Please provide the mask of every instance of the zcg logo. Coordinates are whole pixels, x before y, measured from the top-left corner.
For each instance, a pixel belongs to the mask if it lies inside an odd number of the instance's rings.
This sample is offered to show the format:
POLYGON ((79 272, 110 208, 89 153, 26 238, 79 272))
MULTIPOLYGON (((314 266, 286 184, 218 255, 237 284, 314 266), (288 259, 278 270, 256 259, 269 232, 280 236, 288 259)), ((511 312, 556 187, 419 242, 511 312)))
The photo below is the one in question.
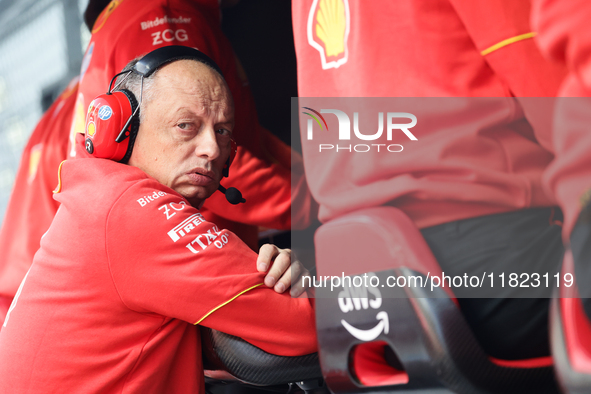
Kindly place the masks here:
MULTIPOLYGON (((351 121, 348 115, 343 111, 335 109, 321 109, 319 112, 309 107, 302 107, 311 112, 301 112, 304 114, 310 116, 307 123, 307 140, 313 140, 314 130, 314 120, 322 131, 328 131, 328 126, 326 121, 322 114, 335 114, 339 123, 338 134, 339 141, 351 141, 351 121)), ((388 141, 392 141, 394 130, 400 130, 412 141, 418 140, 409 129, 417 125, 417 117, 411 113, 401 112, 387 112, 386 117, 386 135, 388 141), (394 122, 395 119, 406 119, 411 122, 403 123, 394 122)), ((403 146, 399 144, 351 144, 342 146, 338 144, 319 144, 319 152, 334 150, 337 152, 342 151, 368 152, 374 150, 373 147, 380 153, 380 148, 385 147, 382 151, 395 152, 402 152, 403 146)), ((353 131, 356 138, 365 141, 374 141, 381 138, 384 130, 384 112, 378 112, 378 131, 372 134, 365 134, 360 131, 359 122, 359 112, 353 112, 353 131)))
POLYGON ((188 40, 188 35, 185 29, 180 29, 176 30, 168 29, 164 29, 166 30, 156 32, 151 34, 153 41, 153 46, 161 44, 165 42, 170 42, 174 41, 183 42, 188 40))

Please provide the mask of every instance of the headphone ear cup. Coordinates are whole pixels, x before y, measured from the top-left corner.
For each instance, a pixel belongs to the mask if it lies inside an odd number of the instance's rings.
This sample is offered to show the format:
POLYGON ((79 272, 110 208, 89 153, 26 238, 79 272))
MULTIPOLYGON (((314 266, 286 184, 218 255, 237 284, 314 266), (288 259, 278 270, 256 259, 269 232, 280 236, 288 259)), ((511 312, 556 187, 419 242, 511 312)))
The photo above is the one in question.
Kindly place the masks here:
POLYGON ((125 137, 119 144, 115 140, 137 107, 137 101, 132 93, 128 91, 117 91, 110 94, 104 94, 97 97, 91 102, 87 114, 85 132, 85 146, 88 153, 95 157, 108 159, 118 161, 128 160, 131 153, 139 125, 139 117, 136 115, 125 132, 125 137))

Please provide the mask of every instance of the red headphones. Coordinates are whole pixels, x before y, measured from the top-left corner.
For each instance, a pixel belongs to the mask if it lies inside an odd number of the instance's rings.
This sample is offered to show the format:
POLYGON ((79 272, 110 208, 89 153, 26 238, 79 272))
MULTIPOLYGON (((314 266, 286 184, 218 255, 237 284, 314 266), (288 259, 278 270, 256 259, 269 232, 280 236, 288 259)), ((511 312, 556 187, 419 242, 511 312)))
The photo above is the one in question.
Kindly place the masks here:
MULTIPOLYGON (((214 69, 223 77, 221 70, 211 58, 194 48, 182 46, 168 46, 156 49, 143 57, 129 70, 124 71, 114 76, 109 85, 108 92, 97 97, 91 102, 87 112, 85 132, 85 147, 88 153, 97 158, 104 158, 125 163, 129 160, 139 127, 139 106, 141 102, 141 92, 139 104, 132 92, 124 89, 117 91, 112 91, 112 84, 119 75, 135 73, 146 79, 164 65, 178 60, 191 59, 204 63, 214 69)), ((229 167, 233 161, 238 147, 233 139, 231 145, 231 153, 223 170, 223 176, 228 177, 229 167)))

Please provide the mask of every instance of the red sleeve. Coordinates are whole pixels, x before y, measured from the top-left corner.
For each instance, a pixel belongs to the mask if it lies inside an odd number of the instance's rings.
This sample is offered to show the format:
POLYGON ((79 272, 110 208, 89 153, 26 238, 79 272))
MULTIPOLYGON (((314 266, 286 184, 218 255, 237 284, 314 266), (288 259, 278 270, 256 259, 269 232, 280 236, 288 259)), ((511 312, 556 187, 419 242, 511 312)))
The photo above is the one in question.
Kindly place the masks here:
MULTIPOLYGON (((557 93, 560 85, 567 73, 564 67, 547 61, 543 57, 534 40, 537 33, 530 25, 530 0, 491 0, 484 3, 470 0, 450 0, 468 31, 477 49, 493 70, 506 84, 509 95, 517 97, 554 97, 557 93)), ((550 99, 546 100, 524 99, 520 103, 526 117, 533 128, 535 137, 542 146, 550 151, 554 151, 551 139, 552 109, 554 102, 550 99)))
MULTIPOLYGON (((589 26, 591 15, 591 7, 588 1, 582 0, 534 0, 532 12, 532 23, 539 33, 536 39, 543 53, 560 64, 566 65, 571 75, 587 88, 591 90, 591 30, 589 26)), ((568 92, 562 92, 564 97, 568 92)), ((571 93, 571 97, 576 96, 571 93)), ((579 94, 579 92, 571 92, 579 94)))
POLYGON ((530 0, 491 0, 484 3, 467 0, 450 0, 468 31, 477 49, 495 72, 503 79, 514 96, 523 97, 551 97, 555 95, 565 75, 564 68, 544 60, 533 39, 536 33, 532 29, 529 22, 530 16, 530 0))
POLYGON ((107 252, 114 285, 123 302, 131 309, 141 313, 155 313, 197 324, 203 324, 224 332, 241 337, 269 352, 284 355, 306 354, 315 351, 316 341, 312 308, 307 299, 294 299, 287 295, 280 295, 262 285, 264 274, 256 271, 255 263, 257 256, 234 234, 204 220, 200 213, 177 194, 152 180, 145 180, 127 190, 112 208, 107 223, 107 252))
POLYGON ((577 79, 568 77, 564 87, 571 92, 578 92, 589 97, 563 97, 558 99, 555 112, 554 129, 554 142, 556 154, 556 158, 551 164, 546 172, 544 181, 548 187, 555 195, 564 213, 563 239, 567 244, 571 232, 582 208, 591 202, 591 135, 588 128, 591 123, 591 104, 590 91, 584 91, 577 79))
POLYGON ((75 78, 42 117, 33 132, 24 150, 0 233, 0 294, 13 297, 20 283, 31 265, 34 255, 39 248, 41 236, 47 231, 60 204, 53 199, 53 190, 57 184, 57 171, 60 163, 66 159, 66 149, 78 86, 78 78, 75 78))
POLYGON ((571 231, 578 217, 581 207, 589 203, 591 198, 591 135, 588 130, 591 119, 591 32, 588 25, 591 18, 591 3, 579 0, 535 0, 532 12, 532 23, 539 32, 537 40, 542 52, 551 59, 567 67, 569 73, 561 87, 555 113, 553 140, 557 158, 548 169, 545 180, 551 191, 556 195, 565 215, 563 238, 567 243, 571 231))

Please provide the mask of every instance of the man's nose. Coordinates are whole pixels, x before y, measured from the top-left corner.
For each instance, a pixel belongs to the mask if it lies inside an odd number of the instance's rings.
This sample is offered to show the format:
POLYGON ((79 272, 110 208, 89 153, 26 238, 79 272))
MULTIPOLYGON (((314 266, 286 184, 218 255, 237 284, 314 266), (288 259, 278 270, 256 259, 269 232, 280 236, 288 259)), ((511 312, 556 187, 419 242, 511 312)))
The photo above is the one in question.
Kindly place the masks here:
POLYGON ((206 128, 198 135, 197 140, 197 144, 195 150, 195 154, 200 157, 206 158, 210 160, 215 160, 220 154, 220 148, 216 136, 216 131, 212 128, 206 128))

